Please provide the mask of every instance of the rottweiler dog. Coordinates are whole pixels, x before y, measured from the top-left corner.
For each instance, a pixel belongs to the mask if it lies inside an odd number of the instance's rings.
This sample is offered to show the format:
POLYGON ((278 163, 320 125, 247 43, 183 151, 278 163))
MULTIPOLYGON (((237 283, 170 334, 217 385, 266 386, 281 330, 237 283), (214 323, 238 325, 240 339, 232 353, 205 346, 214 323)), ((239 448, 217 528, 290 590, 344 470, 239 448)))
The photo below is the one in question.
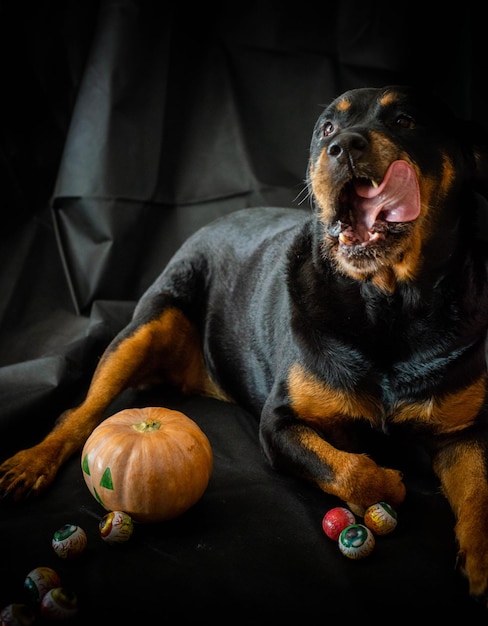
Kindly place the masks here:
POLYGON ((486 343, 488 324, 487 242, 477 235, 488 184, 488 134, 451 114, 442 102, 412 87, 390 86, 382 88, 361 88, 345 92, 322 110, 313 131, 306 185, 310 207, 242 209, 207 225, 189 238, 138 302, 131 323, 113 339, 98 364, 84 402, 64 412, 42 442, 5 460, 0 468, 0 491, 16 499, 41 492, 52 482, 61 464, 79 450, 116 396, 126 388, 164 381, 185 391, 236 402, 260 416, 260 443, 272 467, 301 476, 360 511, 381 500, 397 508, 406 496, 400 470, 381 466, 361 450, 361 440, 350 435, 360 423, 383 432, 393 429, 418 433, 432 456, 432 465, 455 516, 459 563, 473 597, 486 597, 488 586, 488 417, 486 343))

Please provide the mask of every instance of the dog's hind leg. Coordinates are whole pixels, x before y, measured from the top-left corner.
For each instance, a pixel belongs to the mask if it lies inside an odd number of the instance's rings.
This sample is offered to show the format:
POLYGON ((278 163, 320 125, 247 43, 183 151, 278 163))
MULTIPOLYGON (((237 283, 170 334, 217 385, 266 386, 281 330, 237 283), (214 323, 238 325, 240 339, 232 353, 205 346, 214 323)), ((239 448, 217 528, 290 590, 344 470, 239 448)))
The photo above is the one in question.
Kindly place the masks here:
POLYGON ((63 413, 58 419, 53 429, 39 444, 19 452, 0 465, 0 492, 17 500, 29 494, 39 494, 53 481, 59 468, 71 455, 80 450, 91 432, 102 419, 106 410, 117 395, 126 389, 156 382, 167 382, 177 386, 187 393, 197 393, 223 398, 217 386, 213 384, 206 371, 197 331, 180 310, 174 307, 165 307, 161 313, 148 319, 137 317, 113 340, 104 353, 96 369, 85 399, 80 405, 63 413))

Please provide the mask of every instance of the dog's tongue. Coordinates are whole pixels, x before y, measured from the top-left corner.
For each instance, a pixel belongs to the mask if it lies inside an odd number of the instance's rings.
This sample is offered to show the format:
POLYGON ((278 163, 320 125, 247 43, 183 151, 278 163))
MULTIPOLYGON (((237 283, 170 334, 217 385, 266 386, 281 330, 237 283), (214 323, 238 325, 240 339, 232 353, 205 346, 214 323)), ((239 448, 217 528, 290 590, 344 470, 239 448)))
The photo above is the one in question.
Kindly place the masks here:
POLYGON ((381 184, 377 187, 359 182, 355 182, 354 216, 356 221, 354 228, 355 232, 364 242, 370 238, 370 231, 381 212, 381 219, 388 222, 407 222, 416 219, 420 213, 420 197, 417 179, 414 171, 411 165, 405 161, 399 160, 393 162, 389 167, 381 184))

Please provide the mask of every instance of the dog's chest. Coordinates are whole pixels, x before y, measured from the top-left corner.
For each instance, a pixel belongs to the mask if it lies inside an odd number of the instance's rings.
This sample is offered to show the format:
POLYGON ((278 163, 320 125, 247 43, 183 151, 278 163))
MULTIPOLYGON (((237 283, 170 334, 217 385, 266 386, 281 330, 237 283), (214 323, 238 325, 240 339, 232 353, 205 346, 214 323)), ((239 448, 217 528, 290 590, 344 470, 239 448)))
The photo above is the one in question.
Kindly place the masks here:
POLYGON ((448 432, 455 430, 476 417, 483 400, 485 385, 485 371, 483 341, 479 340, 470 344, 459 340, 459 335, 441 324, 437 327, 431 319, 419 315, 408 319, 401 315, 375 320, 356 311, 349 319, 331 323, 319 332, 303 327, 301 358, 292 364, 287 380, 291 403, 296 413, 319 428, 326 428, 337 420, 354 418, 368 421, 375 427, 386 429, 393 424, 422 424, 427 427, 448 432), (469 411, 457 411, 457 405, 469 406, 469 411))
POLYGON ((316 376, 334 387, 349 389, 363 388, 382 398, 386 404, 413 392, 422 395, 424 389, 432 389, 432 380, 441 379, 447 369, 465 349, 469 342, 462 339, 462 326, 457 323, 455 308, 444 298, 434 296, 413 306, 411 294, 401 294, 388 295, 372 291, 350 290, 346 293, 335 290, 327 293, 320 306, 299 311, 295 310, 294 328, 305 362, 309 363, 316 376))

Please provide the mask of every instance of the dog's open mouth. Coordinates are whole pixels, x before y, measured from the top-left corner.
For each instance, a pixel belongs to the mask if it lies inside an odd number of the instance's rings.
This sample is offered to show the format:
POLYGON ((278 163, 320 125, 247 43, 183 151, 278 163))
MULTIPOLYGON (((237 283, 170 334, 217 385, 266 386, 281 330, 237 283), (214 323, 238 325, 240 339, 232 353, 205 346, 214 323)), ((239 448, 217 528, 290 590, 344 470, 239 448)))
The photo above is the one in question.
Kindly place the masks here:
POLYGON ((342 190, 339 197, 340 211, 340 219, 329 232, 333 236, 338 237, 340 243, 347 246, 367 246, 382 239, 390 229, 392 224, 397 224, 414 221, 420 213, 420 194, 416 175, 414 169, 407 161, 398 160, 391 163, 381 183, 363 178, 352 179, 342 190))

